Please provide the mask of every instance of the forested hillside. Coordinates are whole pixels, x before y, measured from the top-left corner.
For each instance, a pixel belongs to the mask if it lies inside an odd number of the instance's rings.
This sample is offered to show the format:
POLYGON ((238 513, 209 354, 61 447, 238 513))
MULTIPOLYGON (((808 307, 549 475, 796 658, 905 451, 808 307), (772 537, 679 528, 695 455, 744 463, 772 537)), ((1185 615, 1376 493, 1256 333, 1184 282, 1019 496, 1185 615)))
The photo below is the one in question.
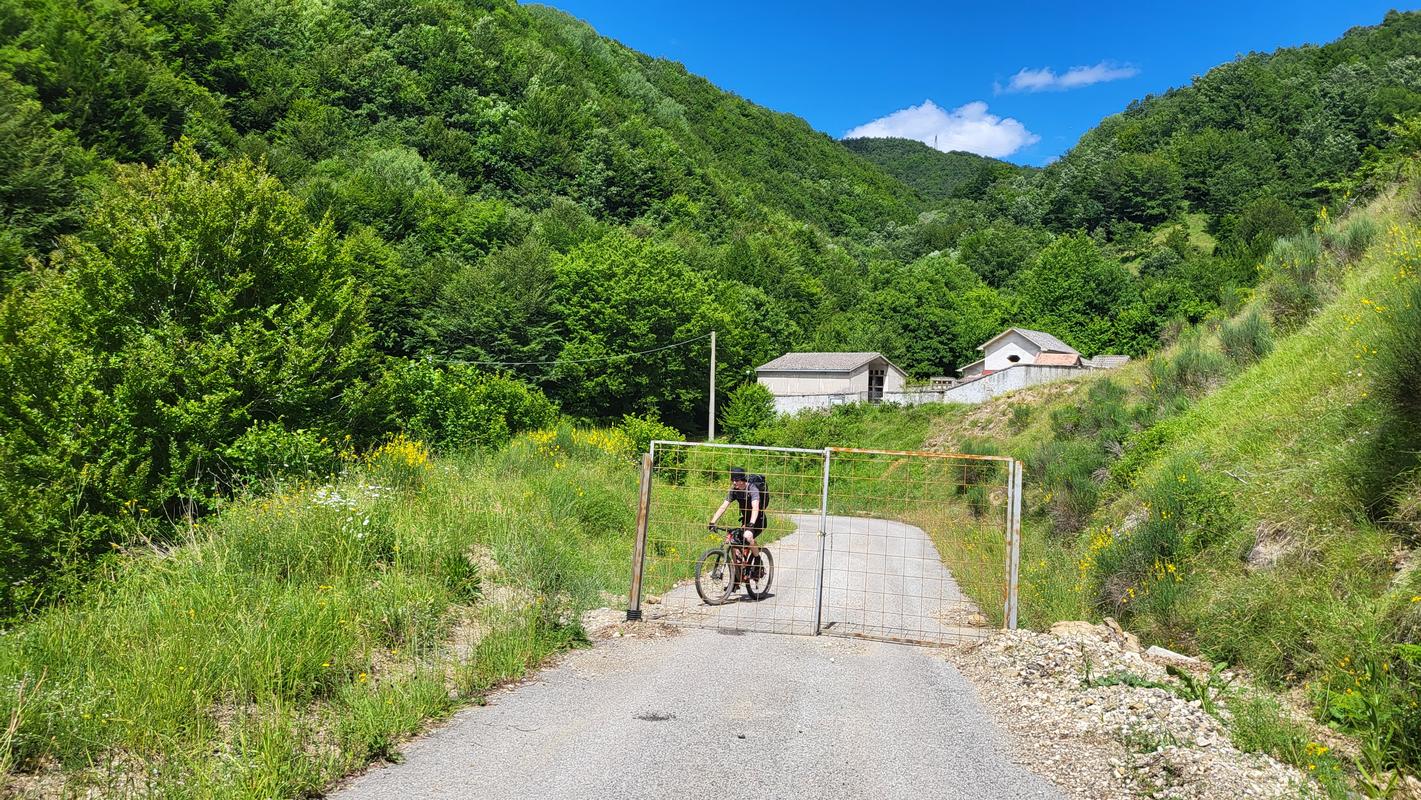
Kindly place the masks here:
POLYGON ((876 164, 930 201, 940 201, 955 197, 977 198, 993 183, 1026 169, 1006 162, 961 151, 943 152, 916 140, 888 137, 878 138, 854 138, 842 140, 844 146, 876 164))
POLYGON ((1248 57, 1110 119, 1045 171, 1005 170, 936 202, 800 120, 726 94, 675 64, 635 54, 558 11, 499 0, 253 4, 220 0, 25 0, 0 7, 0 378, 0 607, 7 613, 51 597, 57 576, 78 575, 96 552, 211 511, 264 475, 328 473, 359 451, 401 431, 447 451, 497 445, 560 414, 600 421, 647 413, 693 433, 704 417, 706 347, 669 348, 642 360, 618 357, 720 331, 720 386, 733 390, 754 366, 790 348, 882 350, 916 377, 949 372, 1006 323, 1046 328, 1087 353, 1149 351, 1171 325, 1233 306, 1255 279, 1260 249, 1351 192, 1364 192, 1421 138, 1421 14, 1394 14, 1331 45, 1248 57))

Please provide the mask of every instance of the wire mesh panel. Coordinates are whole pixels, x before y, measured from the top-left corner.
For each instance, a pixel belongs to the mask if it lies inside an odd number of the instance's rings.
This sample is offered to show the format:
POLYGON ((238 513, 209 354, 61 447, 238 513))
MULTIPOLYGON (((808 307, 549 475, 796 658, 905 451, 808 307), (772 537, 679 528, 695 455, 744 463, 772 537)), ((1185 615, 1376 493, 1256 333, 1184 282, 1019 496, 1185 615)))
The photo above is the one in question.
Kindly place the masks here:
MULTIPOLYGON (((878 451, 831 448, 825 450, 656 442, 644 467, 644 494, 629 616, 738 631, 841 635, 924 643, 945 643, 982 638, 994 627, 1014 627, 1015 519, 1020 476, 1019 465, 1005 457, 878 451), (741 469, 766 491, 768 523, 751 548, 738 543, 730 532, 707 527, 729 496, 732 467, 741 469)), ((730 501, 718 523, 726 529, 742 528, 740 504, 730 501)))
POLYGON ((925 643, 948 643, 984 638, 991 629, 1007 626, 1012 529, 1010 525, 1012 461, 1003 457, 875 451, 830 448, 828 475, 828 510, 821 625, 823 633, 925 643))
MULTIPOLYGON (((741 631, 814 634, 819 568, 819 528, 824 459, 824 451, 658 442, 653 446, 652 489, 647 514, 647 528, 642 581, 646 600, 642 607, 644 618, 741 631), (708 530, 710 519, 728 498, 731 467, 741 468, 750 476, 762 476, 768 498, 766 529, 757 535, 754 549, 727 546, 727 532, 708 530), (732 563, 736 558, 750 561, 748 568, 732 563), (697 565, 702 568, 701 587, 697 587, 697 565)), ((718 522, 724 528, 741 528, 740 504, 732 501, 718 522)))

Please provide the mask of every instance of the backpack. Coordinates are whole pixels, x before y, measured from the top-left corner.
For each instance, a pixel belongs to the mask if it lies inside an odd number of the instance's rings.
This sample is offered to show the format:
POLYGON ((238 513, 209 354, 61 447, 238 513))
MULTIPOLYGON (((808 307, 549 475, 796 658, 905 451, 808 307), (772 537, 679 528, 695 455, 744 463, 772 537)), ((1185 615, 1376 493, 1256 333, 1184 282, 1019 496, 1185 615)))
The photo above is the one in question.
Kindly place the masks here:
POLYGON ((769 509, 770 504, 770 494, 767 485, 766 477, 762 474, 750 474, 747 481, 759 490, 761 510, 769 509))

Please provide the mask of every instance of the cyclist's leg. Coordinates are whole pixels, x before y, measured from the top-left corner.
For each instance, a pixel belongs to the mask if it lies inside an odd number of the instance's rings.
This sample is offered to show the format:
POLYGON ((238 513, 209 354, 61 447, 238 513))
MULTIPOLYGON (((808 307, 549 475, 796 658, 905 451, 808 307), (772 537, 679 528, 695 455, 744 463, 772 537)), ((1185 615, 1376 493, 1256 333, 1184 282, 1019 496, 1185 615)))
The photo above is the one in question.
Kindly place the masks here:
POLYGON ((766 525, 766 520, 763 510, 759 518, 754 526, 746 526, 745 531, 747 543, 750 545, 750 556, 758 556, 759 548, 756 542, 757 537, 764 532, 766 525))
POLYGON ((763 524, 759 527, 745 527, 743 538, 747 546, 746 556, 745 560, 755 580, 762 577, 762 563, 759 557, 759 547, 756 542, 756 536, 763 531, 763 524))

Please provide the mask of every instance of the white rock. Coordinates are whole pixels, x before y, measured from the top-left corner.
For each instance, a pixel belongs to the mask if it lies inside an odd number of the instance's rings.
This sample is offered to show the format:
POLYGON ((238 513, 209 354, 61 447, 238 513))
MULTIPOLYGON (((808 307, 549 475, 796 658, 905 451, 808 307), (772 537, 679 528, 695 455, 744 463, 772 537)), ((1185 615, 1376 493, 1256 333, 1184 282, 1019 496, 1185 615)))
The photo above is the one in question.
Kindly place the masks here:
POLYGON ((1143 653, 1149 657, 1187 667, 1203 667, 1204 663, 1200 659, 1182 654, 1153 644, 1143 653))

